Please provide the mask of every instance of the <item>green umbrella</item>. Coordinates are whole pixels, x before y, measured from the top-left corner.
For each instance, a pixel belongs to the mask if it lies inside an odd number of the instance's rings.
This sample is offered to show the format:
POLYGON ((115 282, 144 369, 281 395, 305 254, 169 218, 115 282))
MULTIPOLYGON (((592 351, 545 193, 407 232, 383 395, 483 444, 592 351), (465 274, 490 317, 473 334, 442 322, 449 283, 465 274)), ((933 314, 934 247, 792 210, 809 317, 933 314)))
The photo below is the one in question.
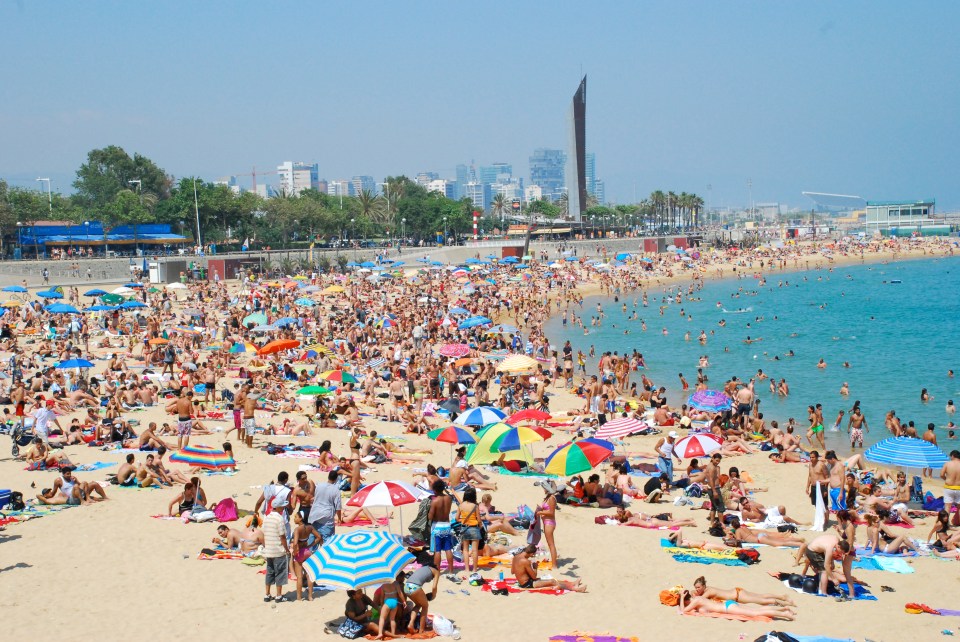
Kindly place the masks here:
POLYGON ((300 389, 295 393, 298 395, 321 395, 328 394, 332 391, 329 389, 321 386, 315 385, 310 385, 300 389))
POLYGON ((124 301, 124 299, 121 295, 113 294, 106 294, 101 297, 103 302, 109 304, 118 304, 124 301))
POLYGON ((242 322, 245 327, 251 324, 256 326, 261 325, 266 325, 268 322, 266 314, 260 312, 249 315, 244 318, 242 322))

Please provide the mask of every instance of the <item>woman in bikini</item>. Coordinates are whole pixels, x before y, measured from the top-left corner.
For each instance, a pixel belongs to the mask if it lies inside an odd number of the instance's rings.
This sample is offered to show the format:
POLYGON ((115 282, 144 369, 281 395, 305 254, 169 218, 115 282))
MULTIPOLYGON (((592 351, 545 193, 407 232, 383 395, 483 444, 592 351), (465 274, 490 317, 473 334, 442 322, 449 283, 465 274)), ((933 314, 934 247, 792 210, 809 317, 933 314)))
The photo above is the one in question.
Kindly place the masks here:
POLYGON ((867 548, 876 553, 899 554, 909 551, 916 552, 916 548, 906 536, 893 533, 888 527, 881 522, 879 516, 866 513, 865 518, 867 525, 867 548))
POLYGON ((673 520, 671 513, 662 513, 655 516, 646 515, 645 513, 633 514, 622 506, 618 506, 615 518, 622 524, 647 528, 672 528, 686 526, 696 526, 696 522, 692 519, 687 519, 673 520))
POLYGON ((738 587, 733 589, 723 589, 707 586, 705 576, 699 576, 694 582, 694 596, 719 601, 731 600, 740 604, 755 604, 763 606, 795 606, 795 602, 786 595, 766 594, 754 593, 738 587))
POLYGON ((759 530, 755 531, 741 525, 740 520, 735 517, 730 522, 729 529, 731 536, 739 542, 762 544, 775 547, 785 546, 786 547, 798 547, 805 544, 805 540, 799 537, 784 533, 773 533, 759 530))
POLYGON ((546 495, 544 502, 537 506, 535 513, 535 519, 540 519, 543 533, 547 543, 548 548, 550 552, 552 564, 555 569, 559 567, 556 547, 555 543, 556 513, 557 501, 556 496, 558 489, 551 481, 540 483, 546 495))
POLYGON ((291 552, 293 571, 296 578, 296 595, 298 601, 303 600, 312 601, 313 597, 312 582, 310 578, 306 573, 303 566, 304 561, 311 556, 318 546, 322 544, 323 539, 319 532, 309 523, 305 523, 301 514, 296 512, 294 519, 296 525, 292 534, 291 552), (301 596, 306 583, 306 597, 301 596))
POLYGON ((725 614, 750 618, 758 616, 786 620, 795 620, 796 613, 793 609, 782 606, 746 606, 729 599, 722 602, 700 596, 692 596, 682 591, 678 606, 679 612, 684 615, 705 614, 725 614))
POLYGON ((360 440, 361 434, 359 427, 355 426, 351 429, 350 443, 349 444, 350 454, 349 458, 351 485, 351 495, 354 495, 359 490, 361 478, 360 472, 362 464, 360 452, 361 448, 361 444, 360 440))
POLYGON ((318 465, 321 471, 330 472, 339 468, 339 460, 331 453, 332 444, 330 440, 325 440, 320 446, 318 450, 318 465))

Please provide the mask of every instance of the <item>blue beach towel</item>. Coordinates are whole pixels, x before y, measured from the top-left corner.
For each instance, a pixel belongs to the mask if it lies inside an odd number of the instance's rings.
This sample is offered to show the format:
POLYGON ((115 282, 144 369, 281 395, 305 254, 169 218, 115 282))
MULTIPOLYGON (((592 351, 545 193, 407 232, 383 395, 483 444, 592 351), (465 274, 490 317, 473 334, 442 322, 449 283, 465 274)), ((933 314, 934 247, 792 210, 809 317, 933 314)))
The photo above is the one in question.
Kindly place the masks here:
POLYGON ((911 574, 915 572, 915 569, 908 565, 905 560, 895 557, 877 557, 865 556, 855 560, 852 565, 853 569, 878 570, 904 574, 911 574))

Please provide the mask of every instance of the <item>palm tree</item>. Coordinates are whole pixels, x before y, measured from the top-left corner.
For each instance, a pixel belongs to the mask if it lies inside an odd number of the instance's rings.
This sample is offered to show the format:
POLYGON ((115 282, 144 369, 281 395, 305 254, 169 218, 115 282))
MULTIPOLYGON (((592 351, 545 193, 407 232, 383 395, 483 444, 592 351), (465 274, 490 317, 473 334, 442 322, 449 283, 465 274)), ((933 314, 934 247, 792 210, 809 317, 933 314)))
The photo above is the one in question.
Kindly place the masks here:
POLYGON ((491 203, 491 212, 494 218, 504 219, 505 215, 509 210, 511 206, 502 192, 498 192, 494 197, 491 203))
POLYGON ((386 212, 381 199, 369 190, 365 189, 361 189, 356 198, 359 209, 359 217, 362 219, 376 220, 383 223, 388 234, 391 228, 392 218, 384 216, 386 212))
POLYGON ((569 216, 569 200, 567 192, 563 192, 556 202, 557 206, 559 207, 561 212, 561 216, 566 220, 569 216))
POLYGON ((651 223, 651 227, 659 232, 661 230, 664 218, 664 214, 667 202, 667 195, 663 192, 659 190, 652 192, 649 199, 652 208, 651 212, 652 216, 651 223))

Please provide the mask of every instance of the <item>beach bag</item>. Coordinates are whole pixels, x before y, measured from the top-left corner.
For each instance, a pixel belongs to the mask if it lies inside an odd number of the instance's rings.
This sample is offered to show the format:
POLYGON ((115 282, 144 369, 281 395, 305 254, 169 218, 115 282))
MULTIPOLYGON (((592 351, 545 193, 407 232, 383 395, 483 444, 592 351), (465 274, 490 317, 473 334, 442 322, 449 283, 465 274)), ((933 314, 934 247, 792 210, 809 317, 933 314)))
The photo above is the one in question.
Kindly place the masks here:
POLYGON ((349 618, 348 618, 338 627, 338 634, 345 639, 357 639, 363 636, 365 630, 365 626, 349 618))
POLYGON ((660 603, 669 606, 678 606, 680 599, 680 592, 683 587, 677 586, 659 592, 660 603))
POLYGON ((527 544, 537 546, 539 544, 542 534, 541 525, 541 521, 539 519, 532 521, 527 537, 527 544))
POLYGON ((756 549, 737 549, 736 554, 738 559, 750 565, 758 563, 760 555, 756 549))
POLYGON ((238 519, 237 507, 235 501, 231 498, 226 498, 218 502, 214 510, 215 515, 218 522, 230 522, 238 519))
POLYGON ((208 510, 203 510, 198 512, 191 512, 189 517, 189 521, 198 523, 202 523, 212 521, 216 519, 216 515, 214 511, 208 510))
POLYGON ((413 521, 409 525, 408 530, 415 538, 423 542, 430 542, 430 530, 429 513, 431 501, 428 497, 420 502, 417 515, 413 521))
POLYGON ((938 498, 931 492, 927 490, 923 500, 923 509, 929 511, 937 511, 942 510, 946 507, 943 498, 938 498))
POLYGON ((687 487, 685 491, 685 495, 691 497, 696 497, 698 498, 702 496, 702 488, 700 484, 694 483, 687 487))
POLYGON ((451 621, 440 615, 432 615, 432 626, 435 633, 440 636, 446 636, 456 638, 457 629, 451 621))

